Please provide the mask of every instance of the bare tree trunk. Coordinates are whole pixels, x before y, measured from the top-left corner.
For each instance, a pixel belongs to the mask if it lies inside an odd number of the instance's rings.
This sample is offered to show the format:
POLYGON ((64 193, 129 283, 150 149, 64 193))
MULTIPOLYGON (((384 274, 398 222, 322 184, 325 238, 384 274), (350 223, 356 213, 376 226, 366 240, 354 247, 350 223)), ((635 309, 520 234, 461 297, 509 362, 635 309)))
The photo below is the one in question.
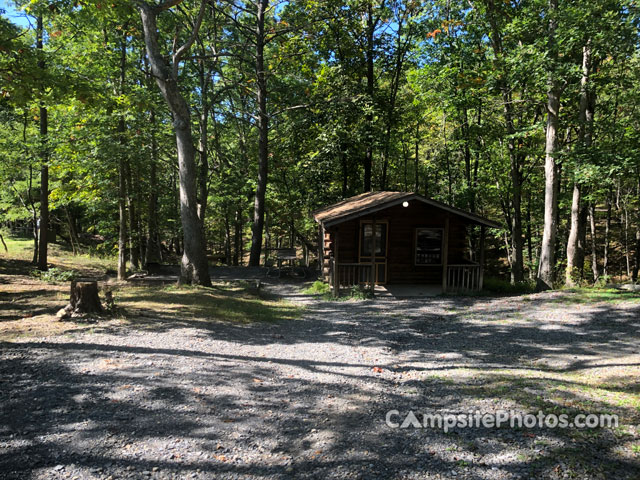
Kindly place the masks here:
MULTIPOLYGON (((368 101, 373 103, 374 85, 374 35, 376 22, 373 17, 373 7, 371 2, 367 3, 367 19, 366 34, 367 38, 365 56, 366 54, 366 76, 368 101)), ((366 152, 364 162, 364 176, 363 188, 366 193, 372 190, 372 175, 373 153, 373 123, 374 119, 372 113, 367 113, 366 118, 366 152)), ((372 104, 369 108, 373 108, 372 104)))
POLYGON ((160 90, 173 115, 173 125, 177 144, 180 191, 180 214, 183 233, 183 249, 180 282, 210 286, 211 284, 204 240, 197 211, 196 188, 196 173, 195 150, 191 129, 191 115, 187 104, 178 87, 178 70, 181 59, 194 42, 204 17, 206 2, 203 1, 189 41, 175 51, 171 69, 163 57, 158 41, 157 16, 163 7, 156 7, 143 3, 139 7, 144 33, 145 46, 153 74, 160 90))
POLYGON ((591 239, 591 259, 592 265, 593 283, 595 284, 598 280, 600 276, 597 259, 597 234, 595 214, 595 204, 592 202, 590 202, 589 207, 589 220, 591 239))
MULTIPOLYGON (((124 145, 122 145, 122 151, 120 152, 118 166, 118 198, 119 220, 118 253, 117 276, 118 280, 126 280, 126 264, 127 260, 126 256, 127 242, 127 225, 126 202, 126 162, 124 156, 124 145)), ((118 131, 120 134, 120 142, 124 143, 125 122, 121 115, 118 125, 118 131)))
POLYGON ((234 223, 234 243, 233 266, 239 266, 242 258, 242 251, 241 253, 242 245, 242 209, 238 206, 236 209, 234 223))
POLYGON ((612 213, 611 194, 611 190, 607 193, 606 204, 606 211, 607 209, 605 228, 604 244, 603 263, 603 275, 608 281, 608 277, 610 273, 609 268, 610 233, 612 213))
MULTIPOLYGON (((545 160, 545 189, 544 226, 537 281, 537 291, 545 290, 553 288, 557 226, 558 194, 556 153, 557 155, 557 132, 559 123, 560 91, 554 65, 549 75, 549 82, 547 96, 547 114, 545 160)), ((557 57, 555 42, 555 31, 557 27, 555 16, 558 5, 558 0, 549 0, 550 19, 548 32, 550 56, 555 61, 557 57)))
MULTIPOLYGON (((121 112, 119 116, 117 128, 120 146, 118 165, 118 198, 119 220, 118 253, 117 279, 121 281, 126 279, 126 273, 127 227, 127 187, 126 183, 127 173, 127 164, 125 156, 125 137, 126 127, 123 113, 121 112)), ((124 94, 126 69, 126 33, 123 33, 120 46, 120 94, 124 94)), ((126 32, 126 28, 122 31, 126 32)))
POLYGON ((628 211, 625 199, 622 203, 621 216, 621 223, 623 227, 622 238, 624 247, 624 251, 626 271, 627 277, 631 277, 631 263, 630 259, 629 238, 628 231, 629 233, 629 226, 628 211))
POLYGON ((155 112, 151 110, 150 117, 150 121, 152 130, 151 147, 151 158, 149 182, 150 188, 148 203, 148 233, 145 263, 145 267, 148 268, 149 264, 160 263, 162 256, 159 238, 157 212, 158 196, 157 173, 157 143, 155 135, 155 112))
POLYGON ((637 178, 636 193, 636 198, 638 202, 638 206, 636 212, 636 216, 635 253, 635 257, 634 266, 632 274, 632 280, 635 284, 638 280, 638 276, 640 268, 640 175, 639 173, 637 178))
MULTIPOLYGON (((39 108, 39 118, 41 149, 40 201, 40 217, 38 265, 38 269, 42 271, 48 270, 48 241, 49 215, 49 195, 48 148, 47 144, 48 128, 48 110, 41 104, 39 108)), ((44 31, 42 14, 37 17, 37 48, 42 56, 44 31)), ((43 58, 38 63, 38 68, 44 72, 45 68, 45 63, 43 58)))
POLYGON ((419 150, 420 128, 420 123, 418 120, 416 123, 415 149, 414 158, 414 169, 415 183, 414 192, 417 193, 419 192, 419 150))
POLYGON ((268 166, 268 133, 269 129, 267 107, 267 83, 264 63, 265 31, 265 12, 268 6, 269 0, 258 0, 257 22, 256 27, 256 67, 258 114, 258 155, 259 159, 258 172, 258 178, 255 196, 251 246, 249 266, 259 266, 261 255, 263 235, 268 166))
MULTIPOLYGON (((511 256, 512 260, 511 277, 512 284, 524 281, 523 238, 522 231, 522 173, 521 158, 517 150, 515 140, 515 131, 512 95, 512 90, 506 80, 508 70, 503 58, 502 32, 498 22, 498 13, 494 11, 495 7, 490 1, 488 10, 492 33, 491 40, 492 49, 501 68, 504 72, 499 78, 498 84, 502 95, 504 117, 508 151, 510 164, 511 194, 513 213, 511 217, 511 256)), ((470 156, 467 142, 465 157, 470 156)), ((470 169, 468 158, 466 162, 468 172, 470 169)), ((465 108, 465 120, 467 115, 465 108)))
MULTIPOLYGON (((27 199, 29 203, 29 208, 23 203, 26 209, 30 211, 32 222, 32 233, 34 242, 33 247, 33 251, 32 264, 37 265, 38 261, 39 247, 39 235, 38 214, 32 192, 33 190, 33 169, 32 165, 29 165, 29 180, 27 194, 27 199)), ((26 144, 26 125, 23 134, 24 136, 23 139, 26 144)))
MULTIPOLYGON (((581 204, 582 192, 582 186, 577 172, 574 179, 571 213, 571 226, 567 246, 567 265, 565 273, 565 284, 570 287, 576 285, 582 277, 582 270, 581 265, 584 259, 584 245, 581 239, 581 233, 585 231, 584 220, 586 220, 581 204)), ((594 101, 591 97, 589 76, 591 67, 591 47, 589 41, 583 48, 580 97, 578 153, 583 154, 591 147, 592 141, 591 127, 594 113, 594 101)), ((578 160, 577 167, 581 164, 578 160)))
POLYGON ((125 161, 125 167, 126 173, 125 177, 126 185, 126 199, 129 215, 129 228, 128 232, 129 250, 129 259, 131 268, 137 270, 140 268, 139 255, 139 246, 137 242, 136 233, 138 223, 138 219, 136 205, 130 161, 125 161))

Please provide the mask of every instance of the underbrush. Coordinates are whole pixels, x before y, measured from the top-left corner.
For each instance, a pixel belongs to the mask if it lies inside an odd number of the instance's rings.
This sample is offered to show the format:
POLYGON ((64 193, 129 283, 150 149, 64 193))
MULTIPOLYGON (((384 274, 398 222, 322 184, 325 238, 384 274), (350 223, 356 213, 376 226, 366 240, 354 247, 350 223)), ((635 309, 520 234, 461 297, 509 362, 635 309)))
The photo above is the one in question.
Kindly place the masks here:
POLYGON ((304 294, 313 295, 326 295, 331 293, 331 289, 330 285, 322 281, 316 280, 312 285, 302 291, 304 294))
POLYGON ((79 276, 78 272, 71 270, 65 270, 54 267, 47 269, 47 271, 33 270, 30 275, 42 281, 49 283, 65 283, 71 281, 75 279, 79 276))
POLYGON ((535 293, 535 283, 532 281, 526 281, 513 284, 506 280, 493 277, 488 277, 484 279, 483 288, 483 292, 494 294, 509 295, 517 295, 535 293))
POLYGON ((343 291, 339 297, 333 297, 331 286, 325 282, 319 281, 315 281, 312 285, 305 289, 302 293, 310 295, 317 295, 326 300, 346 301, 351 300, 365 300, 373 298, 373 297, 369 289, 363 286, 357 285, 353 285, 346 293, 343 291))

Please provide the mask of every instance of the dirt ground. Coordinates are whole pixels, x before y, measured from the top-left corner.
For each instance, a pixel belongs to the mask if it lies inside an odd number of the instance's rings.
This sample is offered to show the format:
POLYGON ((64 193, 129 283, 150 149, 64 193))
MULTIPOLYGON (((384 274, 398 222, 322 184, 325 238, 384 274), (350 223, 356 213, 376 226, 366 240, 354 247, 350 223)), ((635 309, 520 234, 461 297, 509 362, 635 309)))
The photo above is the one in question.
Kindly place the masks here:
POLYGON ((274 282, 259 296, 248 293, 246 286, 227 275, 214 289, 180 289, 170 286, 123 288, 114 294, 121 309, 116 316, 55 323, 52 314, 66 302, 68 285, 50 285, 6 268, 0 276, 0 479, 219 478, 452 478, 487 479, 640 478, 640 299, 637 294, 562 292, 514 297, 439 297, 430 299, 334 301, 302 294, 300 285, 274 282), (436 428, 392 429, 384 422, 388 411, 436 413, 488 412, 613 413, 621 420, 617 428, 565 429, 456 428, 448 433, 436 428))

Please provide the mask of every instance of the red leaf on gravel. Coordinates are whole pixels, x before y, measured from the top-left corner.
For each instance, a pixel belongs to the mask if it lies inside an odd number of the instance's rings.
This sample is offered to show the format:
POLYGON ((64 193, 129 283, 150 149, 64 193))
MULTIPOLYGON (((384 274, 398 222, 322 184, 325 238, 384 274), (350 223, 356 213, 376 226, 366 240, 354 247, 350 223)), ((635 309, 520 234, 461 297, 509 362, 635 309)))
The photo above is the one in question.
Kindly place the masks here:
POLYGON ((372 370, 376 373, 382 373, 383 371, 383 369, 379 367, 375 366, 377 367, 373 367, 372 370))

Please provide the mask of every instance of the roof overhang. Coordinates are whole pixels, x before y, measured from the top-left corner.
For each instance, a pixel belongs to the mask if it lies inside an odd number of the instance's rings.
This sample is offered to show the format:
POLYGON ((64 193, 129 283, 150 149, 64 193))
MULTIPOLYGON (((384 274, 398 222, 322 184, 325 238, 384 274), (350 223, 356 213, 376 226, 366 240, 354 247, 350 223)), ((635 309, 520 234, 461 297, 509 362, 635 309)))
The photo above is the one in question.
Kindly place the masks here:
POLYGON ((422 203, 462 217, 473 223, 491 228, 501 228, 499 224, 481 216, 448 205, 425 197, 415 193, 407 192, 406 195, 400 195, 388 200, 369 206, 349 212, 347 211, 340 215, 324 220, 318 219, 318 215, 323 212, 327 211, 330 207, 325 208, 314 212, 314 219, 320 224, 327 228, 337 225, 341 223, 393 207, 401 204, 406 201, 419 201, 422 203))

